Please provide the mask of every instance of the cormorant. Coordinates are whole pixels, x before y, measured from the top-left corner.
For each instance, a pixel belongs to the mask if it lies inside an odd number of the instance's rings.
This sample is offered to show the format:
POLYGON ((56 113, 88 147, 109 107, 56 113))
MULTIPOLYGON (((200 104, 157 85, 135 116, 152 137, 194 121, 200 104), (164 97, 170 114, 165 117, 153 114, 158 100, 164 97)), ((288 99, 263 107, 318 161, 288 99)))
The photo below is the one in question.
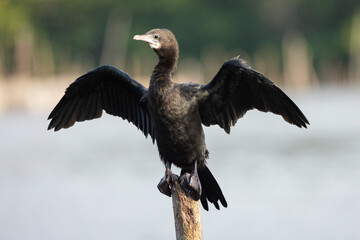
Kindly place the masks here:
POLYGON ((202 126, 218 125, 229 134, 231 128, 247 111, 255 108, 264 112, 271 112, 282 116, 284 120, 299 127, 307 127, 308 121, 301 111, 290 98, 269 79, 262 74, 252 69, 241 59, 237 57, 226 61, 212 80, 206 85, 190 83, 176 83, 171 80, 177 66, 179 52, 177 40, 171 31, 166 29, 153 29, 143 35, 136 35, 133 39, 147 42, 153 50, 157 53, 159 60, 152 73, 148 89, 133 79, 126 73, 112 66, 101 66, 94 69, 77 79, 66 89, 65 94, 50 114, 48 119, 52 119, 47 130, 52 128, 56 131, 62 128, 69 128, 76 122, 98 118, 102 115, 103 110, 112 115, 118 116, 131 122, 146 136, 150 135, 153 141, 157 143, 159 154, 166 167, 165 175, 158 185, 159 191, 171 197, 171 182, 177 180, 185 191, 195 200, 200 200, 204 208, 208 210, 208 202, 213 203, 218 210, 219 202, 227 208, 227 202, 217 182, 206 165, 208 155, 202 126), (179 178, 171 172, 171 163, 182 169, 179 178))

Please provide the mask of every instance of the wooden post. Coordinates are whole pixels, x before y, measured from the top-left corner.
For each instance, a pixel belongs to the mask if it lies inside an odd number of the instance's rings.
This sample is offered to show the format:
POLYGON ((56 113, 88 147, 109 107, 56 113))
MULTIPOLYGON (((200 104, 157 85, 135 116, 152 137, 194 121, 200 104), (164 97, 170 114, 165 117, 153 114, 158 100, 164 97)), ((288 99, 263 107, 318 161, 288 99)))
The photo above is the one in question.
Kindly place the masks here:
POLYGON ((174 215, 176 235, 176 240, 202 240, 202 231, 200 213, 200 206, 199 201, 194 201, 191 197, 187 196, 177 181, 172 185, 171 193, 172 191, 172 196, 174 215))

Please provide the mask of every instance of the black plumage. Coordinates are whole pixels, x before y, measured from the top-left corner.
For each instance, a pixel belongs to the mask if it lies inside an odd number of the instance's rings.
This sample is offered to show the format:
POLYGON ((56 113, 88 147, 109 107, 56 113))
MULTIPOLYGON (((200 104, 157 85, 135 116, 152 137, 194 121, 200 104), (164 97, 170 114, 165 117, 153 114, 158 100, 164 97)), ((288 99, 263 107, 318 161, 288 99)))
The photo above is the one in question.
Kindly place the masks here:
POLYGON ((147 89, 133 79, 127 74, 111 66, 101 66, 80 77, 67 88, 64 95, 50 114, 48 119, 52 119, 47 130, 54 128, 56 132, 62 128, 68 128, 74 125, 74 123, 101 117, 103 109, 110 115, 118 116, 131 122, 147 136, 150 135, 155 140, 150 114, 147 108, 147 89))
POLYGON ((170 189, 171 181, 177 180, 170 170, 172 163, 182 169, 179 181, 182 187, 195 199, 200 199, 204 208, 208 210, 208 200, 219 210, 219 202, 226 207, 227 203, 219 185, 206 165, 208 155, 202 126, 218 125, 230 134, 230 129, 247 111, 255 108, 264 112, 271 112, 281 115, 286 121, 299 127, 306 127, 309 122, 301 111, 289 97, 264 75, 250 68, 243 60, 238 57, 226 61, 212 80, 206 86, 192 83, 184 84, 179 84, 172 81, 172 76, 176 70, 179 51, 176 39, 172 32, 166 29, 154 29, 143 35, 137 35, 133 39, 148 42, 160 59, 155 67, 150 80, 150 85, 147 89, 127 74, 111 66, 102 66, 94 69, 79 78, 67 88, 65 94, 48 117, 51 121, 48 128, 57 130, 70 127, 77 121, 81 121, 99 118, 103 110, 112 115, 121 117, 131 122, 147 136, 151 136, 153 142, 157 142, 159 153, 166 166, 165 176, 158 185, 159 190, 167 195, 171 194, 170 189))

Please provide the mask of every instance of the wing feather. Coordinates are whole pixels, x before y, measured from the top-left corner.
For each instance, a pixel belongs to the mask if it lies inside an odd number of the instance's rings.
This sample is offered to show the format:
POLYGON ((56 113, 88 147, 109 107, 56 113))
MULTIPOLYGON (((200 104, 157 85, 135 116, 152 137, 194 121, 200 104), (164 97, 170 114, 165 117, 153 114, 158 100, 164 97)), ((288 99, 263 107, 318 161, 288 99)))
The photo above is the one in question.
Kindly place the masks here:
POLYGON ((114 67, 108 66, 101 66, 76 79, 66 90, 64 95, 50 114, 48 118, 50 122, 48 129, 53 129, 57 131, 63 128, 68 128, 74 125, 74 123, 101 117, 103 109, 109 114, 123 118, 134 124, 137 128, 141 130, 146 137, 150 135, 154 141, 154 130, 151 123, 151 116, 147 107, 147 89, 142 85, 134 80, 127 74, 114 67))
POLYGON ((306 127, 309 123, 305 116, 292 100, 268 78, 262 74, 252 69, 241 59, 237 57, 225 62, 212 81, 206 85, 201 86, 198 95, 199 109, 202 122, 205 126, 217 124, 228 133, 230 133, 230 127, 234 125, 238 119, 244 116, 247 111, 255 108, 260 111, 267 112, 271 112, 282 116, 284 120, 299 127, 306 127))

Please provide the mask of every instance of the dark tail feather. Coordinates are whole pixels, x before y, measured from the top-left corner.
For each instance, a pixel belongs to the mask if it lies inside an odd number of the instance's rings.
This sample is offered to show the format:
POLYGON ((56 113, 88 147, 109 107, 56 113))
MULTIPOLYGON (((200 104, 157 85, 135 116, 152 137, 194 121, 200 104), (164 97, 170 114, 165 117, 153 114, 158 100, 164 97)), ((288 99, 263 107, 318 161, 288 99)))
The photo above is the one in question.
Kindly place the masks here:
POLYGON ((205 210, 208 210, 208 202, 213 203, 218 210, 220 209, 218 202, 219 199, 221 203, 224 207, 227 207, 227 203, 223 194, 216 180, 208 168, 206 166, 203 168, 198 169, 198 173, 202 187, 202 192, 200 200, 205 210))

